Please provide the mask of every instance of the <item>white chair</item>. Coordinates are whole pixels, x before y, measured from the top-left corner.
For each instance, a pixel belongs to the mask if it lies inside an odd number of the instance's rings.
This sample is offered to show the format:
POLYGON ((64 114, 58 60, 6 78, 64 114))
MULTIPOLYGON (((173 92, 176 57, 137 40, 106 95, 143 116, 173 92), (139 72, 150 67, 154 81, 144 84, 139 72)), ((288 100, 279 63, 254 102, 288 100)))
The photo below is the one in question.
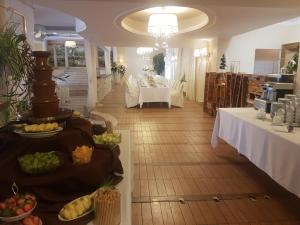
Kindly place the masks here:
POLYGON ((130 76, 126 82, 125 95, 125 100, 127 108, 133 107, 139 104, 139 86, 137 80, 132 76, 130 76))
POLYGON ((184 106, 184 102, 183 87, 184 83, 182 82, 180 83, 173 88, 172 87, 171 94, 171 105, 173 106, 182 107, 184 106))
POLYGON ((65 106, 69 103, 70 103, 70 100, 69 87, 65 85, 57 85, 56 88, 56 92, 59 99, 59 101, 60 107, 64 107, 65 106))

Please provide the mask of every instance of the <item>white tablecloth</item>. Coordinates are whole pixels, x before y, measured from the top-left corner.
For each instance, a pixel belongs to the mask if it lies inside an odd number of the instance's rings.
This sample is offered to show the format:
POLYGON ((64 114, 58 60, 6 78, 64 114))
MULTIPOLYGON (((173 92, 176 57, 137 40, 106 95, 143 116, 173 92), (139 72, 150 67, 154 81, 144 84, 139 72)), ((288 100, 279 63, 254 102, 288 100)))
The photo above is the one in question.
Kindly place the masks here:
POLYGON ((139 100, 140 107, 142 107, 143 103, 146 102, 167 102, 169 107, 171 106, 171 91, 169 87, 142 87, 141 85, 140 89, 139 100))
POLYGON ((271 120, 269 119, 263 121, 255 118, 258 112, 251 108, 221 108, 218 112, 215 122, 211 143, 214 148, 218 146, 218 137, 223 139, 229 144, 238 150, 238 152, 246 156, 251 162, 264 171, 277 182, 291 192, 300 197, 300 128, 296 128, 293 133, 283 132, 283 128, 276 127, 272 127, 271 120))
MULTIPOLYGON (((131 194, 133 190, 133 164, 131 160, 131 150, 130 135, 130 131, 128 130, 116 130, 117 133, 121 133, 122 139, 122 140, 119 146, 120 146, 120 155, 119 157, 122 163, 123 168, 124 172, 123 180, 117 185, 117 188, 121 194, 121 221, 120 225, 132 225, 132 211, 131 206, 132 202, 132 198, 131 194)), ((93 220, 86 225, 94 225, 93 220)))

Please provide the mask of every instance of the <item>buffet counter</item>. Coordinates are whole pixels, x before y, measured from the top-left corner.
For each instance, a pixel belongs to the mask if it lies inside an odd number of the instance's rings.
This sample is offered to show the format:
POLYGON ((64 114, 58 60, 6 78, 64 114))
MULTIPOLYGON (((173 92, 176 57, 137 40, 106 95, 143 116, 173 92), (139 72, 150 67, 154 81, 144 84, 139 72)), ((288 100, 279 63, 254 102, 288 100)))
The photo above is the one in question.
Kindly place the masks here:
MULTIPOLYGON (((34 213, 42 219, 43 224, 52 225, 66 224, 58 219, 58 213, 65 204, 79 197, 92 193, 103 184, 110 182, 117 185, 122 179, 123 169, 121 160, 128 164, 130 162, 128 146, 124 142, 112 149, 101 148, 95 145, 91 135, 104 132, 98 127, 92 126, 89 121, 79 118, 67 119, 64 129, 57 134, 51 137, 39 138, 29 138, 21 137, 10 129, 0 132, 0 185, 1 189, 0 196, 0 200, 4 199, 12 195, 11 186, 15 182, 19 188, 20 193, 33 193, 37 198, 37 206, 34 213), (59 156, 62 165, 54 171, 37 175, 29 175, 20 170, 18 163, 18 158, 25 154, 30 154, 37 151, 42 152, 56 151, 59 156), (91 160, 88 164, 78 166, 73 163, 72 158, 72 153, 75 148, 82 145, 93 146, 94 150, 91 160), (122 147, 122 155, 120 150, 122 147)), ((93 213, 71 222, 75 225, 85 225, 93 219, 93 213)), ((124 190, 128 176, 124 183, 120 184, 120 188, 124 190)), ((126 140, 130 134, 122 132, 126 140)), ((129 197, 122 194, 122 199, 129 197)))
POLYGON ((218 145, 218 138, 222 139, 232 146, 237 149, 238 152, 246 156, 254 164, 268 174, 271 178, 291 192, 300 197, 300 128, 295 128, 292 133, 285 132, 285 127, 273 127, 270 118, 263 120, 256 119, 257 111, 252 108, 219 108, 215 122, 212 136, 211 143, 215 149, 218 145))

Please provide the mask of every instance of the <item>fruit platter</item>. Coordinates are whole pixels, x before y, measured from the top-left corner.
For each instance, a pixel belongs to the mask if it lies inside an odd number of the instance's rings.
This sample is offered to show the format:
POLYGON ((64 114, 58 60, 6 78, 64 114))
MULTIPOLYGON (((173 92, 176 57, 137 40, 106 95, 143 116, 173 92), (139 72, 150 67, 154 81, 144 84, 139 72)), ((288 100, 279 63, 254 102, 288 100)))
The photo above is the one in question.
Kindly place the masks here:
POLYGON ((93 139, 96 146, 96 147, 103 148, 107 148, 112 149, 118 145, 121 141, 121 134, 117 133, 103 133, 105 134, 97 135, 93 135, 93 139))
POLYGON ((78 198, 67 204, 61 209, 58 215, 58 219, 62 221, 69 221, 77 219, 89 214, 90 213, 94 210, 93 205, 92 199, 92 195, 86 195, 79 198, 78 198))
POLYGON ((56 151, 52 151, 50 152, 36 152, 32 154, 26 154, 18 158, 19 165, 22 172, 27 173, 25 174, 36 175, 41 174, 53 171, 59 167, 61 166, 62 162, 57 152, 56 151))
POLYGON ((27 124, 14 130, 14 132, 18 134, 23 137, 32 138, 39 138, 50 137, 56 134, 62 130, 64 129, 58 125, 59 124, 55 122, 53 123, 46 123, 27 125, 27 124))
POLYGON ((42 223, 41 219, 37 216, 29 215, 29 216, 25 218, 21 221, 20 225, 42 225, 42 223))
POLYGON ((2 202, 0 202, 0 221, 7 222, 12 222, 19 221, 27 217, 32 213, 35 208, 37 204, 35 196, 34 196, 30 194, 18 195, 19 194, 16 195, 11 197, 2 202))

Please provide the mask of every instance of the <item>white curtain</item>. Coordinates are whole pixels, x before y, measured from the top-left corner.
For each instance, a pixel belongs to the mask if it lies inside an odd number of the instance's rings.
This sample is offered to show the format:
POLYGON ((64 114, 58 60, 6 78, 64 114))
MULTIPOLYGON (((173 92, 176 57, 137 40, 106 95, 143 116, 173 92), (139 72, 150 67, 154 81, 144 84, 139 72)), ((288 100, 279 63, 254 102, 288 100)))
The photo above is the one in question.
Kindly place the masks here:
POLYGON ((195 66, 194 49, 186 48, 180 48, 179 50, 178 48, 177 64, 175 80, 180 80, 185 79, 187 83, 187 98, 190 100, 195 100, 195 66))
POLYGON ((199 102, 203 102, 204 98, 205 77, 207 61, 206 57, 202 57, 196 58, 194 56, 194 49, 186 48, 178 49, 177 61, 176 74, 175 79, 180 80, 185 79, 187 83, 187 99, 199 102))
POLYGON ((177 56, 178 52, 177 54, 178 49, 176 48, 171 48, 166 50, 165 65, 165 78, 167 78, 169 80, 175 80, 176 72, 177 56))
POLYGON ((86 64, 88 76, 88 90, 87 105, 87 109, 89 110, 93 109, 96 105, 97 101, 97 47, 93 44, 91 43, 87 40, 85 40, 85 54, 86 64))
POLYGON ((196 82, 195 89, 196 87, 195 93, 195 97, 197 102, 204 102, 204 97, 205 81, 205 77, 207 65, 207 58, 205 57, 199 57, 197 58, 196 59, 196 74, 195 72, 196 80, 195 84, 196 82))

